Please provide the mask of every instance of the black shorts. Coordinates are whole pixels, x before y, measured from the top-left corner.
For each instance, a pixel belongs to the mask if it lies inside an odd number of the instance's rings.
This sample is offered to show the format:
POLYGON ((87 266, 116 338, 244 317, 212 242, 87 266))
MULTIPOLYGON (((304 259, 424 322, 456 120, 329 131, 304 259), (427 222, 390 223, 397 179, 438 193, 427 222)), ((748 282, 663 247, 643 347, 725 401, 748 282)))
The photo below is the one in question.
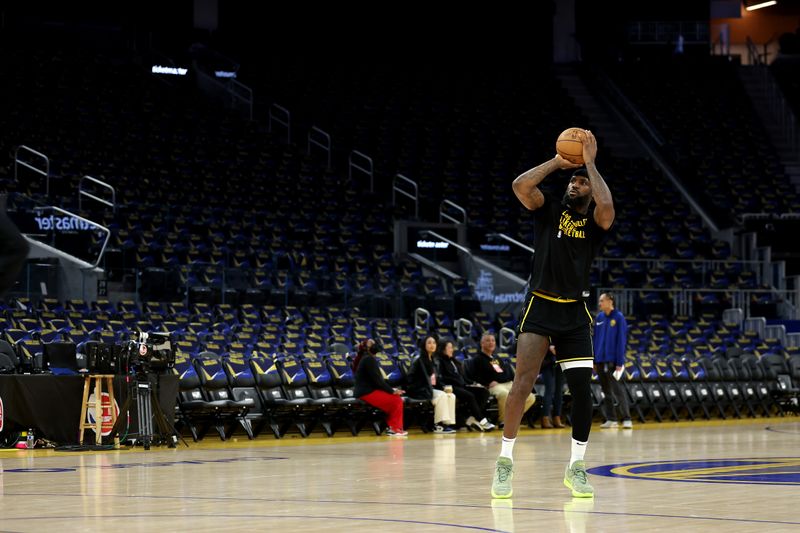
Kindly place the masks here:
POLYGON ((558 363, 582 360, 593 360, 592 327, 593 319, 584 301, 556 298, 533 290, 527 296, 518 328, 518 333, 533 333, 547 337, 556 348, 556 358, 558 363))

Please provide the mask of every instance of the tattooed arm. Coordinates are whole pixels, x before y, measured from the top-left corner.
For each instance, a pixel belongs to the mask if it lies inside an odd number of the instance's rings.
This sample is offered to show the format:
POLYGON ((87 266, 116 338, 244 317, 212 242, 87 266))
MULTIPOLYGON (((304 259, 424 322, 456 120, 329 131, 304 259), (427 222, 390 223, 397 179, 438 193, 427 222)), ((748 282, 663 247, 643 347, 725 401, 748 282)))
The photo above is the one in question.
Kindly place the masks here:
POLYGON ((512 187, 516 196, 525 207, 530 210, 536 210, 544 204, 544 196, 538 187, 545 177, 557 170, 562 169, 566 169, 579 168, 581 165, 571 163, 557 154, 554 158, 531 169, 523 173, 516 178, 512 184, 512 187))
POLYGON ((615 216, 615 211, 612 196, 609 188, 602 176, 597 169, 595 163, 595 159, 597 151, 597 141, 593 134, 587 130, 585 139, 583 143, 583 155, 586 167, 592 187, 592 195, 596 205, 594 212, 594 219, 597 225, 607 231, 613 223, 615 216))

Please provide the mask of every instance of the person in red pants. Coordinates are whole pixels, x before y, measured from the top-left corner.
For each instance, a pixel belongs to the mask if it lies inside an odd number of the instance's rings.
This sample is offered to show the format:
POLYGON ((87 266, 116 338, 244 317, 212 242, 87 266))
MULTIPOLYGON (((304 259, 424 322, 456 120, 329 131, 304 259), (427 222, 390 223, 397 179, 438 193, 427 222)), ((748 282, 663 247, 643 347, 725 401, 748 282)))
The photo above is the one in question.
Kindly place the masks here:
POLYGON ((387 413, 387 422, 388 428, 386 434, 390 436, 404 437, 409 434, 404 430, 403 419, 403 401, 400 395, 405 392, 401 389, 394 389, 385 380, 375 355, 380 351, 380 346, 371 339, 367 339, 359 344, 356 358, 353 364, 355 379, 354 396, 387 413))

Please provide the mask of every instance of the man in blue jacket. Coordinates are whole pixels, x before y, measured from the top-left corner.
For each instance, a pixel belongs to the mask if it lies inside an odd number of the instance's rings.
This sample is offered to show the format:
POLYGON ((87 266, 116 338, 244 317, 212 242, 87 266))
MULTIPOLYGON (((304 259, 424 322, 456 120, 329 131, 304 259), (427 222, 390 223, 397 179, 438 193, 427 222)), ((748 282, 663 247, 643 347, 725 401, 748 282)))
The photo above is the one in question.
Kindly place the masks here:
POLYGON ((626 393, 619 381, 622 376, 624 369, 627 338, 627 326, 626 321, 622 313, 614 307, 614 296, 608 293, 602 293, 598 302, 600 310, 595 320, 594 347, 594 354, 595 370, 599 378, 604 395, 604 409, 607 420, 602 424, 600 428, 617 428, 619 425, 614 405, 615 398, 622 416, 624 429, 632 429, 632 423, 626 393))

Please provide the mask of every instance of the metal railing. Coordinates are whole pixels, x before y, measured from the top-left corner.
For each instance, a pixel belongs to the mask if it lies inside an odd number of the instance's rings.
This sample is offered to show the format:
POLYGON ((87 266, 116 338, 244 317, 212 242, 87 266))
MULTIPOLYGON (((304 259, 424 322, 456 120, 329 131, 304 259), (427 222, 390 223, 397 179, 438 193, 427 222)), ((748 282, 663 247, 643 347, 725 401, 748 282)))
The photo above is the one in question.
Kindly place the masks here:
POLYGON ((112 211, 116 212, 116 197, 115 188, 109 184, 101 180, 85 175, 80 180, 78 190, 79 209, 83 210, 83 205, 82 201, 84 196, 90 199, 112 208, 112 211), (106 200, 88 191, 83 185, 86 181, 93 183, 105 189, 110 190, 111 194, 111 200, 106 200))
POLYGON ((440 204, 439 213, 439 222, 443 222, 446 220, 458 224, 466 224, 468 220, 468 216, 465 209, 457 204, 447 199, 443 199, 440 204), (462 215, 461 216, 461 220, 451 215, 446 211, 446 206, 462 215))
POLYGON ((651 310, 657 308, 668 314, 691 316, 695 314, 695 305, 712 305, 701 302, 704 295, 718 295, 722 297, 718 302, 726 308, 742 308, 745 317, 749 317, 751 313, 751 302, 754 296, 765 295, 775 299, 776 308, 779 315, 789 319, 799 319, 798 310, 800 306, 800 295, 794 290, 752 289, 679 289, 675 288, 663 289, 646 288, 642 289, 598 287, 598 294, 608 292, 614 294, 616 307, 624 314, 634 314, 635 310, 645 307, 651 310), (649 295, 659 295, 659 301, 644 301, 649 295))
POLYGON ((800 153, 800 139, 798 139, 798 132, 800 129, 797 118, 790 106, 787 102, 781 89, 769 69, 765 64, 758 64, 752 67, 755 71, 764 93, 765 94, 769 112, 772 119, 780 128, 784 138, 793 151, 795 157, 800 153))
POLYGON ((249 120, 253 120, 253 93, 252 89, 232 78, 228 78, 223 82, 199 68, 196 69, 198 87, 212 94, 222 98, 222 101, 225 107, 234 111, 243 108, 246 116, 249 120))
POLYGON ((291 144, 291 113, 285 108, 277 104, 273 103, 270 107, 269 111, 268 128, 269 133, 273 133, 273 122, 283 126, 286 128, 286 144, 291 144))
POLYGON ((695 20, 693 21, 631 21, 628 26, 628 40, 633 44, 655 44, 662 45, 669 42, 677 43, 681 36, 686 44, 709 43, 709 20, 695 20))
POLYGON ((486 238, 495 239, 499 239, 504 240, 532 254, 535 253, 535 249, 505 234, 501 233, 489 233, 486 238))
POLYGON ((753 272, 755 276, 755 282, 759 285, 770 285, 776 274, 771 271, 777 265, 767 260, 729 260, 681 259, 674 259, 624 258, 610 258, 600 257, 595 259, 593 265, 603 271, 607 270, 616 263, 628 268, 633 264, 641 263, 644 270, 648 272, 665 269, 669 265, 673 266, 684 267, 701 276, 700 282, 705 282, 711 273, 725 271, 730 267, 738 267, 744 271, 753 272))
POLYGON ((641 146, 660 168, 665 176, 678 190, 693 210, 702 218, 704 223, 714 235, 719 235, 720 229, 711 217, 687 190, 676 173, 672 169, 660 152, 665 146, 665 142, 662 136, 637 107, 630 101, 610 78, 602 70, 595 69, 593 73, 599 81, 602 89, 601 100, 605 100, 609 105, 609 110, 627 126, 632 136, 638 140, 641 146))
POLYGON ((316 146, 325 152, 327 157, 326 164, 326 169, 330 171, 332 162, 331 151, 332 153, 331 144, 331 138, 329 134, 323 130, 315 126, 312 126, 307 136, 307 154, 311 155, 312 146, 316 146))
POLYGON ((763 66, 767 64, 768 51, 767 48, 768 43, 764 43, 764 47, 763 51, 759 51, 757 47, 749 35, 746 38, 746 44, 748 52, 748 63, 752 65, 758 65, 763 66))
POLYGON ((359 151, 353 150, 348 157, 348 178, 352 183, 354 172, 354 170, 362 173, 368 176, 370 185, 370 193, 374 192, 374 169, 372 159, 359 151))
POLYGON ((111 233, 109 228, 69 211, 53 206, 34 207, 34 212, 40 213, 46 210, 51 210, 55 212, 60 213, 70 218, 84 223, 92 228, 92 230, 105 234, 97 256, 93 263, 78 257, 58 248, 52 240, 49 242, 35 238, 29 234, 26 236, 30 239, 35 241, 40 245, 45 247, 56 255, 66 258, 77 263, 85 263, 84 267, 92 269, 97 268, 102 259, 109 241, 111 233))
POLYGON ((504 352, 512 348, 514 343, 516 339, 516 334, 514 330, 510 328, 506 327, 502 327, 499 331, 498 338, 498 346, 499 350, 504 352))
POLYGON ((473 326, 472 322, 467 319, 463 318, 459 318, 454 321, 454 329, 457 343, 461 348, 463 340, 471 338, 473 326))
POLYGON ((15 181, 18 181, 18 166, 22 166, 29 169, 45 178, 45 195, 49 196, 50 167, 49 158, 44 154, 24 145, 19 145, 14 152, 14 177, 15 181), (20 158, 20 151, 31 154, 43 160, 44 162, 44 170, 36 167, 20 158))
POLYGON ((414 321, 414 325, 415 329, 418 333, 423 334, 427 332, 429 328, 430 324, 430 319, 431 315, 429 311, 423 308, 416 308, 413 313, 414 321))
POLYGON ((434 231, 428 230, 422 230, 420 235, 436 239, 453 247, 458 251, 461 268, 463 275, 474 289, 476 295, 484 311, 488 310, 494 312, 521 304, 524 294, 524 289, 527 285, 527 280, 492 263, 474 255, 470 249, 447 238, 434 231))
POLYGON ((226 87, 231 97, 230 106, 235 109, 238 109, 240 105, 243 105, 247 111, 247 118, 252 122, 254 114, 254 104, 253 89, 235 79, 229 79, 226 87))
POLYGON ((417 183, 401 174, 396 174, 392 183, 392 204, 396 206, 397 196, 398 194, 412 200, 414 207, 414 218, 418 220, 419 214, 419 200, 418 187, 417 183), (404 189, 403 186, 407 186, 411 189, 409 190, 404 189))

